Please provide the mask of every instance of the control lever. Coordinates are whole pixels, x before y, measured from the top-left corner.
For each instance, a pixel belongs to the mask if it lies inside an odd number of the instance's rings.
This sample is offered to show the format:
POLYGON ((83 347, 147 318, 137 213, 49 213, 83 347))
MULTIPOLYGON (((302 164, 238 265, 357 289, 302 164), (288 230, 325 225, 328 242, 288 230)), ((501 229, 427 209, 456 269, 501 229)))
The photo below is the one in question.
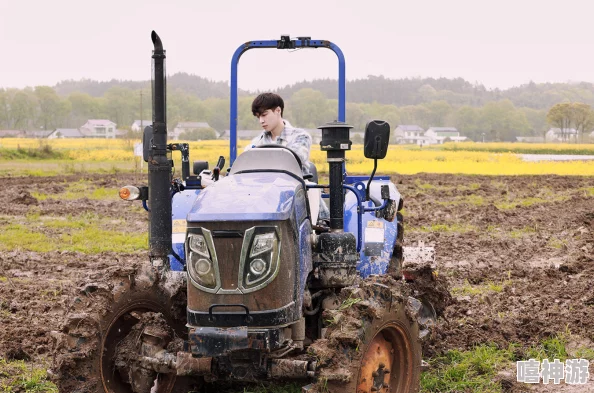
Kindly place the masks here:
POLYGON ((220 156, 215 167, 213 169, 212 180, 217 181, 219 180, 220 172, 224 167, 225 163, 225 158, 222 156, 220 156))

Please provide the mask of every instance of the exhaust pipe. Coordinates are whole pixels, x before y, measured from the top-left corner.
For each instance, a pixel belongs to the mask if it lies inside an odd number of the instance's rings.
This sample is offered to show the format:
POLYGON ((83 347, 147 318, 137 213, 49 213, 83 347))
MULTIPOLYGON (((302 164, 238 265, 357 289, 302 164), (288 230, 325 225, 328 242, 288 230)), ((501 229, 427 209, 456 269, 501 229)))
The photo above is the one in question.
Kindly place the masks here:
POLYGON ((150 215, 149 240, 149 255, 152 265, 157 267, 168 266, 168 255, 172 247, 172 212, 170 191, 171 179, 171 165, 167 156, 166 96, 165 53, 161 40, 155 31, 152 31, 151 36, 154 47, 152 58, 152 89, 153 121, 153 137, 149 152, 148 168, 149 174, 149 204, 151 210, 150 215))

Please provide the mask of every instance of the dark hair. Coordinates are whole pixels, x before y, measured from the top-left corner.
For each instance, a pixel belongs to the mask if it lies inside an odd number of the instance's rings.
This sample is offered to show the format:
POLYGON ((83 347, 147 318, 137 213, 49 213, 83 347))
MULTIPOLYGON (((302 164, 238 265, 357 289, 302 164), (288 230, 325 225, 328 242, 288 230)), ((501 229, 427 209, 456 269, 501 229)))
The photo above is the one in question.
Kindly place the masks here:
POLYGON ((278 95, 274 93, 263 93, 257 96, 254 100, 252 104, 252 112, 255 117, 269 109, 273 110, 277 107, 281 107, 281 116, 283 115, 284 107, 284 102, 282 98, 278 95))

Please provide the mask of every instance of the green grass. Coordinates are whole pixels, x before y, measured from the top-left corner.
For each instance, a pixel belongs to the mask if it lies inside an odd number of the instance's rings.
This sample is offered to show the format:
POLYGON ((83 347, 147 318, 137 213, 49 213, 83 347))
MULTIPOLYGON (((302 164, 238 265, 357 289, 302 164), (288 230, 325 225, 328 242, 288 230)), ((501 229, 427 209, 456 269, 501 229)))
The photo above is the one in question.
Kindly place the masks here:
POLYGON ((350 294, 349 297, 343 301, 343 303, 339 306, 339 310, 344 310, 350 308, 354 305, 358 303, 364 299, 358 298, 352 298, 350 294))
POLYGON ((49 199, 72 200, 86 198, 94 200, 116 200, 119 198, 118 193, 118 189, 116 188, 95 187, 91 181, 81 180, 80 181, 68 184, 64 192, 54 194, 50 194, 35 192, 31 192, 31 195, 38 200, 41 201, 49 199))
POLYGON ((566 245, 566 243, 564 241, 554 237, 553 237, 548 240, 547 245, 552 248, 559 249, 563 249, 566 245))
POLYGON ((460 196, 456 196, 453 200, 443 201, 436 201, 436 203, 444 206, 461 205, 482 206, 486 203, 482 196, 478 195, 470 194, 472 195, 460 196))
POLYGON ((45 368, 42 368, 35 365, 29 364, 23 361, 10 361, 0 358, 0 392, 4 392, 49 393, 57 393, 58 389, 53 383, 49 382, 45 368))
POLYGON ((451 293, 456 296, 465 295, 473 296, 488 293, 498 293, 502 292, 505 287, 511 284, 511 280, 505 280, 498 283, 491 281, 478 285, 472 285, 467 281, 461 286, 451 288, 451 293))
MULTIPOLYGON (((31 176, 38 177, 62 175, 75 174, 86 174, 91 173, 106 174, 133 173, 138 172, 133 161, 75 161, 63 159, 48 159, 44 160, 22 159, 18 159, 4 160, 0 159, 0 176, 31 176)), ((146 164, 142 175, 146 177, 146 164)))
POLYGON ((54 159, 62 159, 63 157, 62 153, 54 150, 50 145, 46 144, 40 142, 39 146, 35 148, 23 148, 19 147, 15 149, 0 148, 0 159, 4 160, 25 159, 41 160, 54 159))
POLYGON ((508 198, 495 203, 496 207, 501 210, 510 210, 519 207, 527 207, 535 205, 567 201, 572 197, 568 194, 560 194, 547 188, 539 190, 536 196, 531 197, 519 198, 508 197, 508 198))
POLYGON ((6 251, 19 250, 25 250, 41 252, 48 252, 56 249, 56 245, 48 239, 46 235, 42 233, 32 231, 26 226, 19 224, 8 224, 10 225, 0 226, 0 250, 6 251))
POLYGON ((577 339, 568 328, 563 332, 557 333, 556 335, 543 339, 538 345, 528 348, 525 352, 525 359, 534 359, 541 361, 544 359, 551 361, 558 359, 562 362, 568 359, 579 358, 590 360, 590 361, 594 360, 594 349, 585 345, 576 345, 574 340, 577 339))
POLYGON ((107 220, 93 214, 84 214, 76 217, 69 216, 62 218, 45 217, 41 219, 36 215, 26 216, 26 223, 10 222, 4 225, 0 225, 0 250, 6 251, 19 250, 24 250, 40 252, 59 251, 77 251, 87 254, 94 254, 108 251, 125 253, 146 250, 148 246, 148 235, 144 233, 133 233, 109 229, 105 229, 107 220))
POLYGON ((497 393, 502 392, 501 386, 492 382, 498 371, 507 367, 515 360, 512 347, 502 350, 494 346, 482 345, 467 351, 452 350, 443 355, 430 360, 431 369, 423 373, 421 377, 421 392, 428 392, 450 393, 459 392, 476 392, 497 393))
POLYGON ((528 226, 525 226, 524 228, 512 230, 509 235, 513 238, 521 238, 527 235, 529 235, 537 233, 537 228, 528 226))
POLYGON ((431 232, 454 233, 465 233, 477 230, 477 228, 473 226, 465 224, 459 224, 453 223, 455 224, 433 224, 430 226, 423 226, 419 228, 410 228, 410 231, 415 232, 431 232))
POLYGON ((424 183, 422 182, 418 179, 416 179, 415 182, 416 187, 417 187, 424 190, 433 190, 437 188, 436 186, 429 183, 424 183))
POLYGON ((526 353, 526 357, 530 359, 534 359, 541 361, 548 358, 551 362, 554 359, 558 359, 563 362, 569 357, 566 348, 568 337, 566 334, 559 334, 555 336, 545 339, 537 346, 529 349, 526 353))

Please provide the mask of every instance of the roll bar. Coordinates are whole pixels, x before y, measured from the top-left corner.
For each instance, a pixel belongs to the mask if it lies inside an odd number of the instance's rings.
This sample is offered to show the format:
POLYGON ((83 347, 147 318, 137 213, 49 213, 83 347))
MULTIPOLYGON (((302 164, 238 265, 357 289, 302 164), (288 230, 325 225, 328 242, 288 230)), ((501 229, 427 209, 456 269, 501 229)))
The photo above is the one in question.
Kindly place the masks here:
POLYGON ((331 50, 337 55, 338 59, 338 121, 345 122, 346 102, 346 90, 345 61, 344 56, 340 48, 335 44, 326 40, 313 40, 309 37, 298 37, 292 41, 289 36, 281 36, 281 40, 271 40, 249 41, 239 46, 232 57, 231 68, 230 101, 230 164, 232 165, 237 156, 238 93, 238 88, 237 84, 238 76, 238 66, 239 60, 243 53, 250 49, 263 48, 286 49, 311 48, 326 48, 331 50))

